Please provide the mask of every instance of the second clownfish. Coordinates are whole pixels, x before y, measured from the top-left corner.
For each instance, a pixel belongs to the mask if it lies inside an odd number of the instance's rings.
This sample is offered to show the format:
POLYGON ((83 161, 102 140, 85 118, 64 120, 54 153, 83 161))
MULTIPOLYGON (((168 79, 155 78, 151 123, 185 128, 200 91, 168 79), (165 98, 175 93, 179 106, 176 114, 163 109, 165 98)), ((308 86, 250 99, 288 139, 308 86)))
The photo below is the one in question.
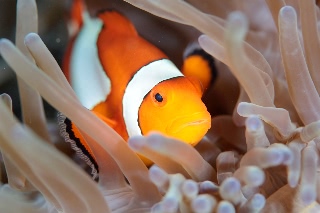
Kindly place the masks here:
MULTIPOLYGON (((118 12, 110 10, 99 13, 96 18, 91 18, 84 12, 80 30, 70 47, 65 59, 64 70, 66 75, 81 103, 104 121, 126 140, 131 136, 140 135, 145 135, 152 131, 156 131, 185 142, 191 145, 196 145, 207 132, 211 124, 211 117, 201 99, 202 95, 202 87, 198 80, 194 78, 185 77, 167 57, 162 51, 138 35, 137 31, 129 20, 118 12)), ((92 151, 74 124, 66 118, 62 118, 60 125, 63 134, 77 152, 91 167, 95 176, 97 172, 97 167, 92 151)), ((150 161, 142 157, 145 163, 149 165, 150 161)))

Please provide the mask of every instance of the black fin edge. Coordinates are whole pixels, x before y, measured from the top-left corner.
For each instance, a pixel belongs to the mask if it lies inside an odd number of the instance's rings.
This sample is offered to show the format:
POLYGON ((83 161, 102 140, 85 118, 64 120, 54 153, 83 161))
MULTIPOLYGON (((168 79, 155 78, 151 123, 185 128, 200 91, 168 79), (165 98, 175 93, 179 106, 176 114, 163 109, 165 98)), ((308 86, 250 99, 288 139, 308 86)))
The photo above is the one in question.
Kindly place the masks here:
POLYGON ((202 57, 202 58, 208 62, 212 76, 210 83, 211 86, 215 81, 216 80, 218 75, 218 71, 215 65, 215 59, 208 53, 201 48, 197 48, 189 52, 189 53, 186 57, 186 58, 194 55, 198 55, 202 57))
POLYGON ((91 169, 91 175, 94 180, 99 177, 98 176, 99 171, 98 169, 98 165, 94 159, 86 149, 80 141, 80 139, 75 136, 71 128, 72 124, 70 119, 69 119, 64 115, 62 113, 58 112, 58 123, 61 137, 63 137, 66 142, 70 143, 71 147, 81 159, 85 161, 91 169))

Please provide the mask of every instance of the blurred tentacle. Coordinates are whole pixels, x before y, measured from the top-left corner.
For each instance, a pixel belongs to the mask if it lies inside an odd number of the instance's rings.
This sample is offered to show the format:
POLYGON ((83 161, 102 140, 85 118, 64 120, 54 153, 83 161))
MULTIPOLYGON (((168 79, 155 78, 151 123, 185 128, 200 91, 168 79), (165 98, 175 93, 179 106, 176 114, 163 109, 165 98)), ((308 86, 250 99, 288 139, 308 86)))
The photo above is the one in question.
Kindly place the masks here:
MULTIPOLYGON (((28 191, 29 189, 30 191, 34 190, 33 186, 28 182, 22 172, 6 157, 5 153, 2 154, 5 166, 8 182, 11 188, 18 190, 28 191)), ((5 94, 1 94, 0 97, 1 101, 5 104, 3 105, 7 107, 10 112, 12 111, 12 101, 9 95, 5 94)), ((0 140, 5 140, 4 138, 0 137, 0 140)))
POLYGON ((285 1, 283 0, 265 0, 265 1, 267 4, 272 15, 273 19, 274 22, 276 27, 278 30, 279 32, 278 16, 280 9, 285 6, 285 1))
POLYGON ((284 140, 290 137, 295 133, 296 127, 291 121, 290 116, 287 110, 281 108, 269 107, 264 107, 256 105, 255 104, 242 102, 238 105, 237 110, 237 111, 241 116, 248 117, 252 115, 256 115, 258 116, 267 123, 276 129, 280 134, 283 138, 284 140))
POLYGON ((100 144, 115 160, 130 183, 138 198, 152 203, 159 200, 159 195, 154 185, 147 180, 143 180, 138 176, 136 174, 138 170, 143 177, 143 174, 147 175, 147 169, 141 160, 131 151, 127 145, 119 135, 102 121, 85 108, 68 93, 63 90, 50 78, 43 72, 36 67, 31 63, 16 49, 12 43, 4 39, 0 41, 0 52, 10 66, 14 69, 16 73, 41 94, 50 104, 63 113, 75 123, 78 127, 84 131, 100 144), (20 63, 15 63, 18 59, 20 63), (122 154, 126 152, 126 156, 122 154), (145 189, 148 184, 147 191, 145 189), (110 140, 106 140, 107 137, 110 140))
POLYGON ((320 48, 319 37, 317 29, 317 22, 316 9, 317 7, 314 0, 299 0, 300 13, 301 27, 302 35, 304 46, 306 62, 313 82, 318 94, 320 93, 320 77, 319 73, 320 61, 318 57, 320 54, 320 48))
MULTIPOLYGON (((18 84, 21 103, 21 106, 23 121, 31 128, 41 137, 46 141, 50 143, 50 138, 46 126, 46 121, 41 97, 38 92, 33 89, 29 86, 18 76, 18 84)), ((38 23, 37 8, 35 0, 17 0, 17 12, 16 35, 16 44, 18 49, 32 62, 35 62, 26 47, 24 43, 24 38, 29 32, 38 32, 38 23)))
POLYGON ((230 13, 227 24, 225 34, 225 42, 226 52, 231 66, 231 70, 247 93, 252 103, 254 103, 263 106, 270 107, 274 107, 273 101, 274 97, 273 84, 271 80, 267 82, 272 85, 268 91, 267 85, 264 81, 262 75, 256 70, 254 66, 250 66, 250 62, 247 58, 244 49, 243 45, 245 36, 248 30, 248 25, 247 21, 242 13, 238 12, 230 13))
POLYGON ((249 116, 246 120, 246 131, 245 133, 247 146, 247 150, 250 150, 251 148, 258 147, 266 147, 270 146, 270 144, 269 140, 266 135, 263 122, 261 120, 258 116, 252 115, 253 116, 249 116))
MULTIPOLYGON (((136 137, 132 137, 128 140, 128 144, 132 149, 150 160, 165 171, 170 174, 178 173, 183 174, 186 178, 190 177, 190 176, 186 170, 184 169, 182 165, 175 161, 175 158, 168 157, 166 153, 162 154, 156 150, 152 149, 148 143, 148 141, 146 137, 140 136, 134 136, 136 137)), ((167 140, 164 137, 163 140, 167 140)))
POLYGON ((286 6, 281 9, 279 14, 280 48, 282 55, 286 76, 287 81, 289 88, 289 93, 292 101, 300 117, 304 124, 308 124, 315 121, 320 120, 320 114, 319 110, 320 106, 320 100, 319 96, 310 76, 307 65, 305 61, 302 48, 299 39, 298 31, 297 26, 297 16, 295 11, 291 6, 286 6))

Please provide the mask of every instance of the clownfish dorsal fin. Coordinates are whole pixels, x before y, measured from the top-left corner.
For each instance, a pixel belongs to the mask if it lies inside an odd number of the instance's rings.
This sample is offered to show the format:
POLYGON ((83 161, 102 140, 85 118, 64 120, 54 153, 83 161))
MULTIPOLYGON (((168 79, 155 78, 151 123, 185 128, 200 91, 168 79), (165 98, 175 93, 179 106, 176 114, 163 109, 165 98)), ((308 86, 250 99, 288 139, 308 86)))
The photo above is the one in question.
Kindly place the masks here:
POLYGON ((133 25, 127 18, 117 11, 113 10, 103 10, 105 11, 100 11, 97 16, 97 17, 101 19, 103 23, 103 28, 101 32, 102 33, 108 33, 109 36, 113 35, 115 36, 124 35, 137 36, 138 34, 134 26, 133 25))

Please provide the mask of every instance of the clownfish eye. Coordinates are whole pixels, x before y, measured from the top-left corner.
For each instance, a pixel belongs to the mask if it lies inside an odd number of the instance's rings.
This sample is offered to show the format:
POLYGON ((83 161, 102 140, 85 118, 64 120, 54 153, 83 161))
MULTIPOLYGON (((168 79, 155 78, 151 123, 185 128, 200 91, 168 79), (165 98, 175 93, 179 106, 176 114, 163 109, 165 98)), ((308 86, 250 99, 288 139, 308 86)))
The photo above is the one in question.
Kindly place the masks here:
POLYGON ((156 93, 155 96, 154 96, 156 101, 158 102, 162 102, 163 101, 163 97, 160 95, 162 94, 156 93))

